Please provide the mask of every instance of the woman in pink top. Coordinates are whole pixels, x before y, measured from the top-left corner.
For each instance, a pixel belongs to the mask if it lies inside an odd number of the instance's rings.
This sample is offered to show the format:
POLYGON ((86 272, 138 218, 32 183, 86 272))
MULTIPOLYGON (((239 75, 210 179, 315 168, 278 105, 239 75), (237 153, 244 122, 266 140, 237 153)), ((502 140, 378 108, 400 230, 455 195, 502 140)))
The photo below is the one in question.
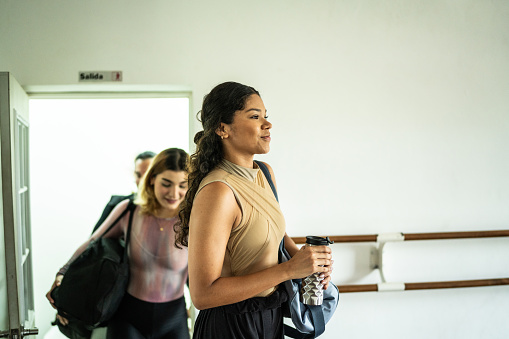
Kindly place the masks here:
MULTIPOLYGON (((172 148, 163 151, 156 156, 141 183, 133 217, 130 242, 128 248, 130 271, 130 277, 126 295, 113 319, 108 324, 107 335, 108 339, 155 338, 189 338, 186 307, 183 294, 188 275, 187 264, 187 250, 174 247, 175 235, 173 227, 178 219, 178 212, 188 188, 187 173, 188 154, 180 149, 172 148)), ((47 297, 52 305, 51 290, 59 285, 70 263, 83 252, 91 241, 101 235, 127 207, 129 201, 125 200, 117 205, 104 222, 92 235, 90 239, 80 246, 69 261, 58 273, 55 281, 47 297)), ((129 212, 104 236, 108 237, 124 238, 128 226, 129 212)), ((65 325, 68 321, 60 317, 60 321, 65 325)))

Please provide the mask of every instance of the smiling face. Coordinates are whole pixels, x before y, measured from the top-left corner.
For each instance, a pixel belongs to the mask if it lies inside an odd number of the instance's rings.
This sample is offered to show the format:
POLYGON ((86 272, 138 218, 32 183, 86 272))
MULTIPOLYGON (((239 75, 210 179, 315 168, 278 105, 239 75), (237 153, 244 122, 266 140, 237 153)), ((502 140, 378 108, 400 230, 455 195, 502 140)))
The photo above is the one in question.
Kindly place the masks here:
MULTIPOLYGON (((244 109, 236 111, 232 123, 227 125, 223 123, 216 133, 223 138, 223 143, 225 151, 225 157, 229 160, 239 158, 247 159, 248 164, 251 157, 251 162, 254 154, 264 154, 269 152, 271 139, 270 132, 272 125, 268 120, 267 111, 261 98, 257 94, 252 94, 246 101, 244 109)), ((239 161, 232 161, 237 163, 239 161)))
POLYGON ((188 189, 187 173, 183 171, 166 170, 152 178, 151 183, 154 188, 154 195, 161 208, 159 210, 158 216, 163 217, 171 217, 176 216, 179 210, 180 203, 182 202, 188 189))

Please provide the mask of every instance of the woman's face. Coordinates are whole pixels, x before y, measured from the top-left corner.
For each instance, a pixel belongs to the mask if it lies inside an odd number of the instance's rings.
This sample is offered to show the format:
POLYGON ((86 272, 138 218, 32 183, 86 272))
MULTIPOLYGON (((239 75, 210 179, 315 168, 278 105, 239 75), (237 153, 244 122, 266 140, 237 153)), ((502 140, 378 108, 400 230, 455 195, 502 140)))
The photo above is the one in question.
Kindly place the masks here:
POLYGON ((236 112, 234 116, 232 124, 228 125, 226 129, 227 135, 226 141, 237 151, 248 155, 269 153, 270 147, 270 143, 271 139, 269 130, 272 128, 272 124, 268 121, 267 111, 261 98, 257 95, 253 93, 246 101, 244 109, 236 112))
POLYGON ((151 183, 154 187, 154 193, 157 200, 161 207, 172 212, 178 211, 180 203, 182 202, 188 189, 187 173, 184 171, 179 171, 167 170, 155 176, 151 181, 151 183))

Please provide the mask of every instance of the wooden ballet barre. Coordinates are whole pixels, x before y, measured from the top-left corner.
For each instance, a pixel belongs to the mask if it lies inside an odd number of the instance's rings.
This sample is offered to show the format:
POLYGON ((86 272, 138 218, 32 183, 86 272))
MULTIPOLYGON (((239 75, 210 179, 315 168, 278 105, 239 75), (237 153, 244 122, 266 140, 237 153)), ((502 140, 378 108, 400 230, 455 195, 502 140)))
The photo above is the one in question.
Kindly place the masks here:
MULTIPOLYGON (((420 240, 433 240, 456 239, 478 238, 501 237, 509 236, 509 230, 496 230, 492 231, 478 231, 456 232, 419 233, 401 233, 403 236, 405 241, 420 240)), ((379 234, 372 234, 370 235, 355 235, 333 236, 329 236, 330 240, 338 243, 359 242, 377 242, 379 234)), ((304 244, 306 241, 306 237, 292 237, 292 238, 296 244, 304 244)))
MULTIPOLYGON (((477 287, 490 286, 509 285, 509 278, 473 280, 447 281, 430 282, 408 283, 402 283, 386 282, 383 274, 382 267, 381 254, 379 254, 378 265, 372 267, 379 269, 382 279, 382 283, 374 284, 338 285, 339 293, 373 292, 390 291, 422 290, 435 289, 477 287)), ((377 242, 378 244, 375 253, 379 252, 386 242, 397 241, 432 240, 459 239, 489 238, 492 237, 509 237, 509 230, 493 230, 489 231, 446 232, 424 233, 405 233, 359 235, 331 236, 328 238, 336 243, 367 242, 377 242)), ((291 237, 297 245, 306 243, 306 237, 291 237)))
MULTIPOLYGON (((413 290, 442 289, 449 288, 481 287, 492 286, 509 285, 509 278, 502 278, 498 279, 469 280, 455 281, 426 282, 414 283, 404 283, 404 289, 399 289, 404 291, 413 290)), ((339 292, 342 293, 371 292, 377 292, 381 290, 380 287, 384 284, 360 284, 358 285, 338 285, 339 292)))
POLYGON ((481 231, 459 232, 449 232, 427 233, 417 233, 403 234, 404 240, 408 241, 415 240, 431 240, 454 239, 479 238, 500 237, 504 237, 509 236, 509 230, 496 230, 494 231, 481 231))

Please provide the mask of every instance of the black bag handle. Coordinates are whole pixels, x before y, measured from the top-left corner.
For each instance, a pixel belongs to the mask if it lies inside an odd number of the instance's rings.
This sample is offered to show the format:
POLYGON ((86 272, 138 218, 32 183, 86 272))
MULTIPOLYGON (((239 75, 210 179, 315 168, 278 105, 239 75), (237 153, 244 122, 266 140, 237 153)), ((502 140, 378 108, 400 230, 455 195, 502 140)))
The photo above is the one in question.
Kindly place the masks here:
POLYGON ((133 200, 129 199, 129 201, 128 205, 124 211, 121 214, 108 228, 105 232, 98 237, 101 238, 105 235, 121 220, 125 215, 134 205, 134 204, 133 200))
POLYGON ((127 232, 126 236, 124 254, 124 260, 127 260, 127 253, 128 245, 130 241, 130 235, 132 226, 132 222, 135 208, 136 207, 133 201, 130 198, 128 206, 126 210, 130 210, 127 232))
POLYGON ((267 166, 262 162, 260 161, 254 160, 254 161, 262 171, 264 174, 272 190, 277 201, 279 202, 278 197, 278 195, 270 173, 267 166))
POLYGON ((116 220, 109 226, 107 230, 100 235, 98 239, 103 237, 105 235, 123 218, 127 212, 130 212, 127 233, 126 232, 125 247, 126 251, 124 251, 124 258, 126 257, 127 253, 127 247, 129 243, 130 239, 130 235, 132 224, 133 214, 136 205, 134 203, 132 199, 129 199, 129 202, 127 207, 126 208, 116 220))
MULTIPOLYGON (((284 334, 289 337, 299 339, 315 338, 323 333, 325 329, 325 323, 323 313, 321 306, 314 306, 308 305, 312 317, 315 330, 313 333, 305 334, 307 333, 302 333, 295 329, 285 324, 284 325, 284 334)), ((267 167, 262 161, 253 160, 257 164, 264 174, 274 194, 277 201, 279 202, 277 192, 270 173, 267 167)), ((284 249, 284 237, 280 243, 279 252, 279 256, 281 256, 281 252, 286 249, 284 249)))

